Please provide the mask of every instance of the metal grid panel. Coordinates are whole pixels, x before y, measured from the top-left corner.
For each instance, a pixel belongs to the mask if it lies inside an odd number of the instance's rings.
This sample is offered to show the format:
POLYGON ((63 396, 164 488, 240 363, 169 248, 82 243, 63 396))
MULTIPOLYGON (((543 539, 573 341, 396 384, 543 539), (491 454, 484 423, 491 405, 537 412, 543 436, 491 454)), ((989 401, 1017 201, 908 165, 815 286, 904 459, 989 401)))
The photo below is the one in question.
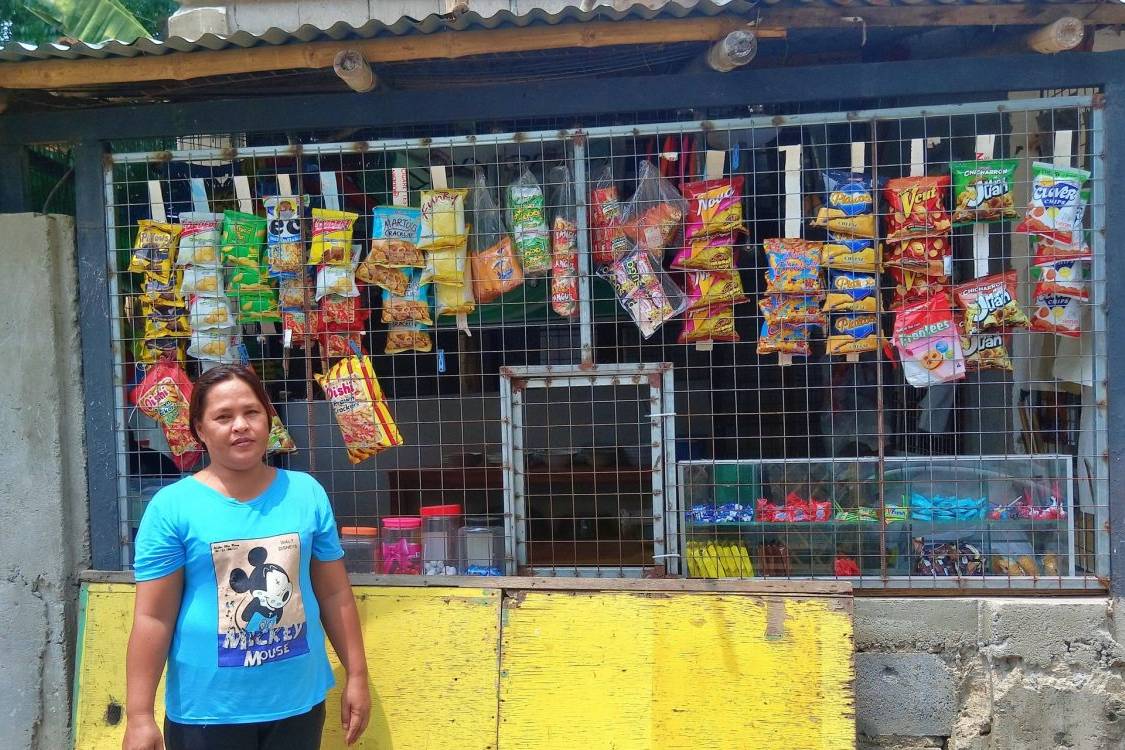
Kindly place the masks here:
MULTIPOLYGON (((498 207, 521 164, 529 167, 544 188, 552 218, 559 186, 546 183, 550 167, 567 163, 577 184, 580 301, 575 319, 551 312, 546 279, 530 280, 471 322, 472 338, 457 333, 453 318, 436 318, 433 353, 385 355, 378 296, 364 291, 364 307, 376 314, 362 337, 408 444, 355 467, 344 463, 338 429, 311 376, 326 364, 319 351, 293 350, 286 370, 279 334, 247 328, 243 339, 301 450, 281 462, 314 472, 328 488, 341 525, 370 524, 389 514, 416 512, 418 505, 457 501, 503 530, 506 564, 513 566, 526 539, 515 513, 521 495, 518 449, 522 403, 501 368, 670 362, 661 389, 675 397, 678 413, 664 416, 663 436, 648 463, 679 464, 665 475, 678 483, 651 507, 664 518, 660 543, 670 556, 713 545, 742 545, 758 575, 848 577, 864 585, 904 588, 964 586, 1098 588, 1108 570, 1105 439, 1104 206, 1101 111, 1088 96, 916 108, 449 138, 151 153, 114 154, 106 174, 114 334, 122 535, 127 541, 153 488, 176 477, 124 397, 138 373, 132 362, 141 334, 132 304, 140 279, 123 271, 138 219, 149 216, 148 180, 161 182, 170 217, 185 209, 189 178, 204 177, 212 209, 235 208, 229 177, 247 175, 257 198, 277 192, 276 174, 289 174, 296 190, 319 201, 321 172, 336 174, 344 207, 361 213, 356 240, 365 245, 371 206, 389 203, 390 169, 411 167, 411 205, 433 165, 449 167, 451 186, 467 186, 480 168, 498 207), (911 171, 910 144, 922 138, 925 173, 947 173, 951 159, 972 159, 977 135, 996 134, 996 155, 1019 159, 1014 204, 1025 206, 1031 160, 1050 157, 1060 132, 1071 132, 1070 161, 1094 172, 1087 220, 1093 249, 1089 300, 1082 303, 1081 337, 1069 352, 1050 334, 1020 330, 1004 334, 1015 372, 985 371, 953 385, 915 390, 883 349, 853 361, 824 355, 824 338, 813 336, 813 355, 780 367, 776 355, 756 355, 764 239, 781 235, 785 200, 779 144, 801 147, 802 235, 822 239, 806 222, 823 200, 822 169, 848 167, 852 143, 864 143, 868 170, 879 182, 911 171), (668 322, 647 341, 617 303, 612 290, 590 267, 590 176, 611 163, 622 197, 631 196, 642 160, 667 164, 673 186, 698 177, 706 150, 727 151, 727 172, 745 178, 743 209, 748 231, 737 255, 738 273, 749 300, 732 308, 740 341, 699 348, 677 342, 683 320, 668 322), (1053 520, 898 521, 879 511, 909 504, 912 496, 985 498, 997 506, 1026 495, 1034 508, 1054 497, 1065 503, 1066 517, 1053 520), (778 506, 791 493, 835 504, 834 513, 873 509, 877 520, 701 525, 691 506, 767 500, 778 506), (919 563, 953 550, 988 575, 921 576, 919 563), (852 576, 839 559, 853 561, 862 574, 852 576)), ((988 257, 974 264, 970 228, 954 230, 951 284, 971 280, 986 262, 990 274, 1016 268, 1021 306, 1033 312, 1029 244, 1006 223, 991 226, 988 257)), ((543 469, 565 475, 620 459, 597 448, 640 447, 590 445, 585 456, 545 456, 543 469)), ((878 276, 881 329, 890 335, 893 285, 885 268, 878 276)), ((598 556, 589 567, 608 575, 628 567, 620 553, 598 556)), ((620 515, 592 534, 619 542, 631 518, 620 515)), ((660 561, 655 546, 643 567, 655 574, 660 561)), ((720 574, 747 575, 748 569, 734 562, 720 574)), ((578 530, 580 515, 572 509, 564 520, 578 530)), ((551 495, 573 500, 574 486, 551 495)), ((576 400, 597 403, 592 388, 576 400)), ((688 563, 683 572, 709 575, 688 563)), ((594 497, 611 491, 595 484, 594 497)))

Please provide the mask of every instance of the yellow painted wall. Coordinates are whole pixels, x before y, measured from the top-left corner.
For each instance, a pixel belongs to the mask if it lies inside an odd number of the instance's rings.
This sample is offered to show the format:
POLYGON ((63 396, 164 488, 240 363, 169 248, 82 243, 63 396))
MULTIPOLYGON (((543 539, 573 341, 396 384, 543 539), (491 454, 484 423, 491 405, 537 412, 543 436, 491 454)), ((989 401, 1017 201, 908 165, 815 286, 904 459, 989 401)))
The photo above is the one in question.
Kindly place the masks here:
MULTIPOLYGON (((768 750, 834 750, 854 747, 852 640, 850 608, 845 597, 772 597, 748 594, 599 591, 535 591, 464 588, 356 587, 373 681, 372 726, 357 747, 384 750, 564 750, 664 750, 712 748, 750 748, 768 750)), ((75 746, 81 750, 118 750, 123 729, 124 655, 132 613, 133 586, 125 584, 86 584, 76 681, 75 746)), ((329 696, 324 749, 343 748, 335 693, 329 696)), ((343 674, 333 657, 338 682, 343 674)))

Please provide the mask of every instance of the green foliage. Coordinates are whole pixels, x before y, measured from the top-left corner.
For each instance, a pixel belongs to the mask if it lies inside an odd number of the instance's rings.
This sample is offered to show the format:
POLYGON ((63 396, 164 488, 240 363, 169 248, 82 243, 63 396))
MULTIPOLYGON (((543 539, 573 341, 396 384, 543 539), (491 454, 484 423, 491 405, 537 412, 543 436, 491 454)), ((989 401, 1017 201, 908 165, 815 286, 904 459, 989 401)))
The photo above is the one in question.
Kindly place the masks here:
POLYGON ((0 0, 0 44, 19 42, 34 44, 50 43, 62 37, 71 37, 91 44, 114 39, 128 43, 141 36, 161 36, 165 20, 178 6, 177 0, 0 0))

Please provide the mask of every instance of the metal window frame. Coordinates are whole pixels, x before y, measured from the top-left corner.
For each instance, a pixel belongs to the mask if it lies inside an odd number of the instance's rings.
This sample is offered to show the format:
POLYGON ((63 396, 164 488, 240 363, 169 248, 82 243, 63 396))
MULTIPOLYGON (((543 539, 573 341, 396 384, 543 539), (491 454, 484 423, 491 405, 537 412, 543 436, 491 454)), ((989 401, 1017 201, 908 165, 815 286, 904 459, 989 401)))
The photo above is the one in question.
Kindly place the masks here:
MULTIPOLYGON (((991 57, 984 72, 979 58, 907 61, 739 71, 721 75, 676 75, 564 81, 516 90, 511 85, 419 92, 273 97, 237 103, 218 101, 97 108, 78 112, 12 113, 0 119, 0 144, 19 147, 44 142, 75 143, 75 178, 81 319, 80 327, 86 408, 87 487, 90 499, 91 544, 94 567, 109 570, 119 568, 119 511, 114 494, 117 480, 113 446, 112 341, 109 327, 104 194, 101 190, 103 159, 109 139, 276 129, 276 112, 286 112, 289 129, 441 123, 668 108, 696 108, 838 99, 842 91, 854 98, 909 97, 973 97, 977 91, 1016 91, 1095 86, 1104 92, 1104 135, 1095 152, 1104 158, 1106 195, 1125 195, 1125 52, 1048 55, 1021 54, 991 57)), ((1106 405, 1110 564, 1110 591, 1125 597, 1125 380, 1099 378, 1106 405)), ((1104 300, 1125 298, 1125 257, 1115 254, 1105 258, 1104 300)), ((1125 202, 1104 202, 1102 243, 1125 237, 1125 202)), ((1106 372, 1125 372, 1125 344, 1106 341, 1106 372)), ((1106 332, 1125 326, 1125 307, 1105 308, 1106 332)), ((7 203, 1 210, 20 210, 20 206, 7 203)))
POLYGON ((506 552, 510 574, 526 571, 529 575, 542 576, 569 575, 583 577, 640 577, 646 568, 632 566, 583 567, 565 566, 531 567, 529 563, 527 526, 528 512, 524 481, 526 470, 524 447, 523 391, 530 388, 549 388, 559 386, 643 386, 648 383, 650 408, 649 417, 652 469, 653 558, 657 564, 663 562, 671 573, 679 573, 680 548, 677 515, 677 481, 674 469, 675 412, 672 364, 660 363, 507 367, 501 369, 500 389, 504 487, 506 552))

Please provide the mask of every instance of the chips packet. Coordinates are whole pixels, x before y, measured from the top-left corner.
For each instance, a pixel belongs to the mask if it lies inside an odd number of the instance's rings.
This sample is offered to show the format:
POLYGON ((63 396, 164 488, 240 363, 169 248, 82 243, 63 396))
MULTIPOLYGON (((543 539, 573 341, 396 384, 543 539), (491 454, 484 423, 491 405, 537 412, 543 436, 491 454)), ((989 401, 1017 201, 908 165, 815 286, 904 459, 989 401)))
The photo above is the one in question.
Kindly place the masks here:
POLYGON ((717 306, 700 310, 690 310, 686 313, 682 329, 677 342, 683 344, 696 343, 705 341, 728 342, 734 342, 739 341, 739 336, 735 329, 733 306, 717 306))
POLYGON ((524 277, 510 238, 505 236, 494 245, 472 256, 472 272, 475 298, 481 303, 488 303, 523 284, 524 277))
POLYGON ((808 327, 800 324, 781 323, 774 325, 763 321, 760 331, 757 347, 757 355, 784 354, 807 356, 811 353, 808 337, 808 327))
POLYGON ((333 294, 327 294, 319 300, 320 321, 325 330, 349 330, 360 324, 362 319, 359 309, 360 297, 345 297, 333 294))
POLYGON ((828 281, 823 308, 825 312, 876 312, 878 291, 876 275, 872 274, 828 269, 828 281))
POLYGON ((303 269, 299 275, 287 276, 279 279, 278 303, 280 308, 283 312, 294 311, 302 311, 306 304, 306 292, 311 290, 310 280, 303 269))
POLYGON ((883 261, 883 265, 898 267, 935 277, 950 276, 952 261, 952 245, 947 235, 941 235, 909 240, 888 244, 885 250, 883 261))
POLYGON ((225 296, 222 270, 216 267, 198 266, 190 266, 183 269, 179 287, 180 295, 205 296, 221 297, 225 296))
POLYGON ((990 369, 1013 371, 1013 366, 1001 334, 992 333, 972 336, 961 336, 961 345, 965 358, 967 371, 976 371, 990 369))
POLYGON ((176 253, 176 246, 183 228, 179 225, 143 219, 138 222, 138 230, 134 244, 134 250, 127 271, 138 273, 146 273, 166 283, 170 280, 176 253))
POLYGON ((766 276, 767 293, 805 294, 821 292, 822 288, 820 269, 822 250, 822 244, 798 239, 765 239, 764 246, 769 266, 766 276))
POLYGON ((1017 218, 1019 214, 1014 205, 1013 193, 1014 175, 1020 161, 1013 159, 954 162, 950 164, 954 194, 952 221, 956 226, 977 222, 995 222, 1017 218))
POLYGON ((808 295, 768 294, 763 296, 759 302, 759 307, 762 312, 764 320, 769 324, 775 326, 782 323, 792 324, 813 325, 823 328, 827 323, 827 317, 820 307, 819 297, 808 295))
POLYGON ((433 346, 431 337, 421 324, 412 323, 395 324, 388 327, 387 335, 384 353, 389 355, 411 351, 422 353, 432 352, 433 346))
POLYGON ((1084 240, 1076 244, 1067 245, 1059 243, 1047 237, 1033 235, 1029 237, 1033 259, 1033 264, 1038 265, 1054 260, 1083 259, 1092 259, 1093 254, 1089 243, 1084 240))
POLYGON ((241 363, 243 360, 241 348, 241 337, 235 328, 209 328, 207 329, 192 329, 191 340, 188 350, 189 355, 198 359, 218 362, 224 364, 241 363))
POLYGON ((288 332, 292 346, 300 348, 312 342, 322 329, 320 314, 319 310, 311 310, 307 313, 300 311, 287 311, 282 313, 282 325, 283 333, 288 332))
POLYGON ((1089 299, 1090 266, 1092 261, 1082 258, 1049 260, 1030 267, 1030 280, 1036 283, 1034 295, 1051 294, 1067 295, 1083 300, 1089 299))
POLYGON ((267 449, 267 453, 272 454, 283 454, 292 453, 297 451, 297 447, 292 437, 279 416, 275 412, 271 418, 267 449))
POLYGON ((332 265, 349 265, 352 261, 352 242, 354 226, 359 214, 341 210, 314 208, 312 214, 311 243, 308 264, 313 265, 327 264, 332 265))
POLYGON ((1035 307, 1029 324, 1032 330, 1078 339, 1082 333, 1082 311, 1081 302, 1077 297, 1050 293, 1035 296, 1034 303, 1035 307))
POLYGON ((160 361, 148 370, 141 382, 130 391, 130 401, 145 415, 159 424, 170 450, 172 461, 180 471, 188 471, 202 458, 203 448, 193 437, 190 430, 189 406, 193 387, 183 368, 174 362, 160 361))
POLYGON ((476 306, 473 294, 473 287, 471 271, 471 264, 466 264, 464 268, 464 278, 461 286, 434 285, 436 316, 456 316, 467 315, 473 312, 476 306))
POLYGON ((832 316, 825 352, 830 355, 845 355, 876 351, 879 346, 879 328, 877 315, 870 313, 847 313, 832 316))
POLYGON ((349 462, 357 464, 385 450, 403 444, 403 439, 387 407, 383 393, 368 357, 352 356, 341 359, 325 373, 316 377, 331 404, 346 446, 349 462))
POLYGON ((699 237, 689 242, 677 252, 670 265, 673 269, 692 271, 732 271, 735 267, 735 237, 731 234, 699 237))
POLYGON ((421 204, 420 209, 421 231, 418 247, 428 250, 456 246, 466 233, 465 204, 468 189, 436 189, 421 191, 421 204))
POLYGON ((409 276, 403 271, 404 267, 389 267, 370 262, 370 256, 356 268, 356 279, 365 283, 373 285, 399 295, 404 294, 409 283, 409 276))
POLYGON ((1027 327, 1028 321, 1018 302, 1017 291, 1018 278, 1017 271, 1013 269, 1004 273, 980 278, 955 286, 953 290, 955 300, 964 313, 963 332, 968 335, 1027 327))
POLYGON ((413 267, 418 269, 426 266, 425 254, 418 246, 421 240, 421 209, 415 208, 392 206, 380 206, 373 209, 372 220, 372 238, 370 251, 364 262, 391 268, 413 267))
POLYGON ((342 297, 357 297, 359 293, 355 278, 356 274, 353 266, 324 265, 318 268, 315 297, 318 302, 323 297, 330 294, 342 297))
POLYGON ((222 213, 198 212, 181 212, 178 217, 182 228, 175 261, 177 265, 184 266, 189 265, 212 268, 221 267, 220 248, 220 232, 224 218, 222 213))
POLYGON ((515 249, 521 261, 523 272, 528 276, 545 274, 551 266, 550 242, 543 191, 529 169, 525 168, 507 188, 507 201, 508 221, 515 249))
POLYGON ((225 287, 227 295, 237 295, 244 289, 248 291, 260 291, 270 289, 262 265, 262 246, 265 240, 267 225, 266 220, 253 214, 231 211, 225 211, 221 237, 221 259, 226 272, 225 287))
POLYGON ((951 219, 944 206, 944 197, 950 183, 949 175, 906 177, 888 180, 883 192, 888 205, 885 241, 890 242, 947 235, 951 227, 951 219))
POLYGON ((621 228, 623 207, 620 202, 617 188, 613 181, 612 168, 611 163, 607 163, 596 179, 590 197, 590 221, 592 229, 592 253, 594 262, 598 267, 610 264, 629 251, 630 247, 628 239, 621 228))
POLYGON ((462 236, 458 243, 437 248, 430 249, 427 253, 428 259, 428 272, 434 284, 460 288, 464 285, 465 271, 465 266, 467 262, 467 236, 462 236))
POLYGON ((571 318, 578 314, 578 249, 577 245, 578 231, 575 186, 568 166, 564 164, 553 168, 548 172, 549 202, 553 209, 551 236, 551 248, 552 260, 550 296, 552 311, 564 318, 571 318))
POLYGON ((889 276, 895 283, 890 309, 896 309, 919 302, 926 301, 937 295, 947 294, 948 277, 942 276, 931 277, 924 273, 893 266, 888 268, 889 276))
POLYGON ((244 292, 239 294, 235 300, 236 305, 237 319, 238 323, 271 322, 280 321, 280 312, 276 295, 273 290, 255 292, 244 292))
POLYGON ((137 350, 136 354, 138 362, 145 365, 151 365, 162 361, 183 363, 185 359, 184 349, 182 343, 183 339, 175 338, 142 340, 141 345, 137 350))
POLYGON ((165 279, 145 271, 141 297, 142 304, 157 304, 169 307, 186 307, 186 299, 182 290, 184 271, 189 269, 176 269, 165 279))
POLYGON ((742 194, 744 177, 737 177, 709 180, 684 184, 683 189, 684 197, 688 202, 688 212, 684 230, 684 242, 689 243, 698 238, 720 235, 728 235, 743 230, 742 194))
POLYGON ((832 269, 873 273, 878 269, 879 251, 874 240, 866 239, 838 238, 830 238, 828 242, 823 245, 822 254, 822 261, 825 266, 832 269))
POLYGON ((687 310, 705 309, 715 305, 732 305, 746 301, 740 274, 735 271, 730 273, 714 272, 689 272, 686 277, 687 310))
POLYGON ((263 199, 267 222, 266 243, 267 241, 266 260, 270 275, 276 277, 295 274, 303 270, 305 264, 303 240, 301 234, 300 211, 300 198, 295 196, 272 196, 263 199))
POLYGON ((1024 218, 1015 228, 1015 232, 1040 235, 1064 245, 1073 245, 1081 241, 1083 219, 1085 210, 1085 201, 1083 197, 1083 188, 1090 175, 1088 171, 1070 167, 1058 167, 1044 162, 1034 162, 1032 166, 1032 192, 1024 218))
POLYGON ((823 175, 825 187, 827 208, 835 215, 837 211, 844 216, 849 217, 872 214, 874 210, 874 196, 871 179, 862 173, 842 170, 824 170, 823 175))
POLYGON ((608 267, 604 276, 614 289, 620 305, 626 310, 637 325, 643 337, 648 339, 666 322, 680 313, 687 303, 682 293, 653 259, 646 248, 638 245, 626 255, 620 258, 608 267))
POLYGON ((386 290, 382 292, 382 309, 381 322, 386 323, 418 322, 428 325, 433 325, 428 297, 430 285, 429 275, 423 271, 409 268, 408 275, 410 279, 406 292, 402 295, 396 295, 386 290))
POLYGON ((145 340, 150 340, 170 338, 184 338, 190 336, 191 330, 188 316, 182 308, 165 308, 158 306, 152 306, 146 316, 143 336, 145 340))
POLYGON ((190 326, 193 331, 214 328, 228 328, 234 326, 236 321, 231 308, 231 303, 226 299, 200 296, 193 299, 190 306, 190 326))
POLYGON ((814 227, 825 228, 832 235, 838 238, 842 237, 872 239, 876 238, 876 224, 875 215, 870 213, 848 216, 842 210, 822 206, 811 223, 814 227))
POLYGON ((330 359, 336 359, 342 357, 348 357, 355 353, 365 354, 361 333, 357 331, 327 331, 321 333, 321 345, 323 353, 330 359))
POLYGON ((672 246, 679 234, 683 220, 688 209, 688 204, 671 183, 660 175, 656 166, 651 161, 642 161, 639 167, 637 187, 632 197, 623 210, 622 229, 628 239, 646 249, 659 260, 665 248, 672 246))
POLYGON ((963 379, 965 374, 965 362, 960 343, 960 338, 947 297, 943 295, 904 307, 896 314, 892 339, 901 359, 906 382, 915 387, 926 387, 940 383, 963 379))

